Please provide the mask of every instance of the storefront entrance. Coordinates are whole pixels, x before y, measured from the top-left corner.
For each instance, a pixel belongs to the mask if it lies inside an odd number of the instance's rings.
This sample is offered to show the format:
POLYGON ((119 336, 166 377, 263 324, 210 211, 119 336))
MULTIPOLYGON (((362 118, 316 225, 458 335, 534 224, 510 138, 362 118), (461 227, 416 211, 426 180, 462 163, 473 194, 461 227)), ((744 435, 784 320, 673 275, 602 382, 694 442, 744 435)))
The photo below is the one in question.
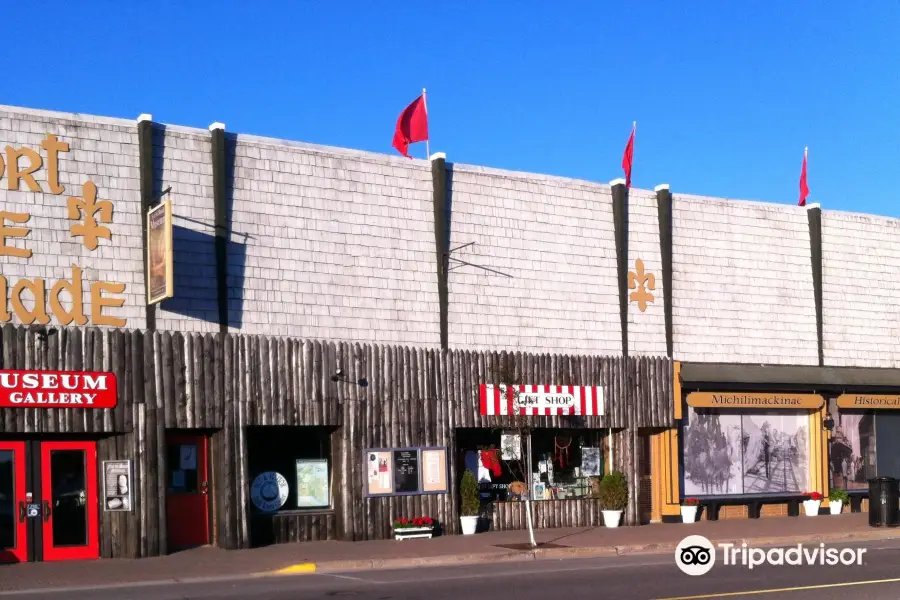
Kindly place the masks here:
POLYGON ((167 451, 167 495, 166 500, 169 547, 174 550, 203 546, 210 543, 210 525, 208 467, 208 437, 203 434, 186 434, 181 433, 167 435, 166 443, 167 451))
POLYGON ((56 441, 52 442, 30 441, 0 441, 0 563, 19 562, 94 559, 99 558, 99 529, 96 443, 92 441, 56 441))

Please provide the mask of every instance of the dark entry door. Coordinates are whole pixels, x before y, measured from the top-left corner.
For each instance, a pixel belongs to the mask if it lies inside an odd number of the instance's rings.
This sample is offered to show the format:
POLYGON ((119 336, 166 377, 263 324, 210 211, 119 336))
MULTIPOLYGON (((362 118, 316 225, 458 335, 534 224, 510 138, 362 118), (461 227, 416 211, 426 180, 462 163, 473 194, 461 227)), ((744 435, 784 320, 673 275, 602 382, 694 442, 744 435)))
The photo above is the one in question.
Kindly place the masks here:
POLYGON ((41 513, 43 557, 46 561, 99 558, 99 538, 96 445, 95 442, 41 442, 41 469, 42 509, 41 513))
POLYGON ((25 442, 0 442, 0 563, 28 562, 28 547, 27 522, 25 513, 26 507, 26 446, 25 442))
POLYGON ((190 435, 172 435, 167 437, 167 525, 169 546, 173 549, 181 549, 206 545, 210 543, 210 534, 208 468, 208 438, 200 433, 190 435))

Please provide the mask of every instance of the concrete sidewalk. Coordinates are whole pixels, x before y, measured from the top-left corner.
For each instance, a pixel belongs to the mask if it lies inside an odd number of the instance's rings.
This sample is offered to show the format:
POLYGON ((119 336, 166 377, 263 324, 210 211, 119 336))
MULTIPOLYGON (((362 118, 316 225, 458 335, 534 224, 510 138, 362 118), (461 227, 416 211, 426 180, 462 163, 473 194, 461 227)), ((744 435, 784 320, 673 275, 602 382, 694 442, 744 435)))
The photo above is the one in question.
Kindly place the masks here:
POLYGON ((703 521, 695 524, 661 524, 613 529, 593 528, 540 530, 536 532, 538 550, 527 549, 528 536, 526 531, 485 533, 472 536, 447 536, 426 540, 351 542, 326 542, 287 544, 242 551, 231 551, 203 548, 151 559, 53 563, 35 563, 0 566, 0 592, 62 587, 66 588, 159 582, 219 579, 302 573, 346 571, 584 557, 608 557, 636 553, 670 553, 685 536, 695 534, 704 535, 715 543, 728 542, 768 545, 827 542, 836 543, 900 537, 900 529, 877 529, 868 527, 868 515, 863 513, 832 516, 767 518, 756 520, 703 521))

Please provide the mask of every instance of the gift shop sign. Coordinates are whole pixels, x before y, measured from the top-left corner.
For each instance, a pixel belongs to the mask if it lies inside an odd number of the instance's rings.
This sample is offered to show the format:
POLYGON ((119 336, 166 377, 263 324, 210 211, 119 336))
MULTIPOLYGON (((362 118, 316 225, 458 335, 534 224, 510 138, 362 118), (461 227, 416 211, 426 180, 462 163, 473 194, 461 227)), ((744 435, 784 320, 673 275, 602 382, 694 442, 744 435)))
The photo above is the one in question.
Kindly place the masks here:
POLYGON ((15 371, 4 370, 0 372, 0 408, 69 408, 102 409, 114 408, 117 403, 117 386, 115 374, 105 372, 15 371))

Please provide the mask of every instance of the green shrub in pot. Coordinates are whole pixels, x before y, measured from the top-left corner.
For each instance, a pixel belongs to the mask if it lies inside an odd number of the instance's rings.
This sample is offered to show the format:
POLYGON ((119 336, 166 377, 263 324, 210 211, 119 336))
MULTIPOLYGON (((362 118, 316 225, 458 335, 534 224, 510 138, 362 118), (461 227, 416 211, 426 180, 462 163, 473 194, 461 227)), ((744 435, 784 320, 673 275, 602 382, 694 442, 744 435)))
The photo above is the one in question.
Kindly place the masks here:
POLYGON ((460 500, 461 498, 460 512, 461 516, 478 516, 480 512, 480 492, 478 483, 475 477, 470 471, 466 471, 462 478, 460 489, 460 500))
POLYGON ((626 510, 628 499, 628 487, 626 478, 624 474, 617 471, 613 471, 601 479, 598 488, 598 496, 603 510, 626 510))

